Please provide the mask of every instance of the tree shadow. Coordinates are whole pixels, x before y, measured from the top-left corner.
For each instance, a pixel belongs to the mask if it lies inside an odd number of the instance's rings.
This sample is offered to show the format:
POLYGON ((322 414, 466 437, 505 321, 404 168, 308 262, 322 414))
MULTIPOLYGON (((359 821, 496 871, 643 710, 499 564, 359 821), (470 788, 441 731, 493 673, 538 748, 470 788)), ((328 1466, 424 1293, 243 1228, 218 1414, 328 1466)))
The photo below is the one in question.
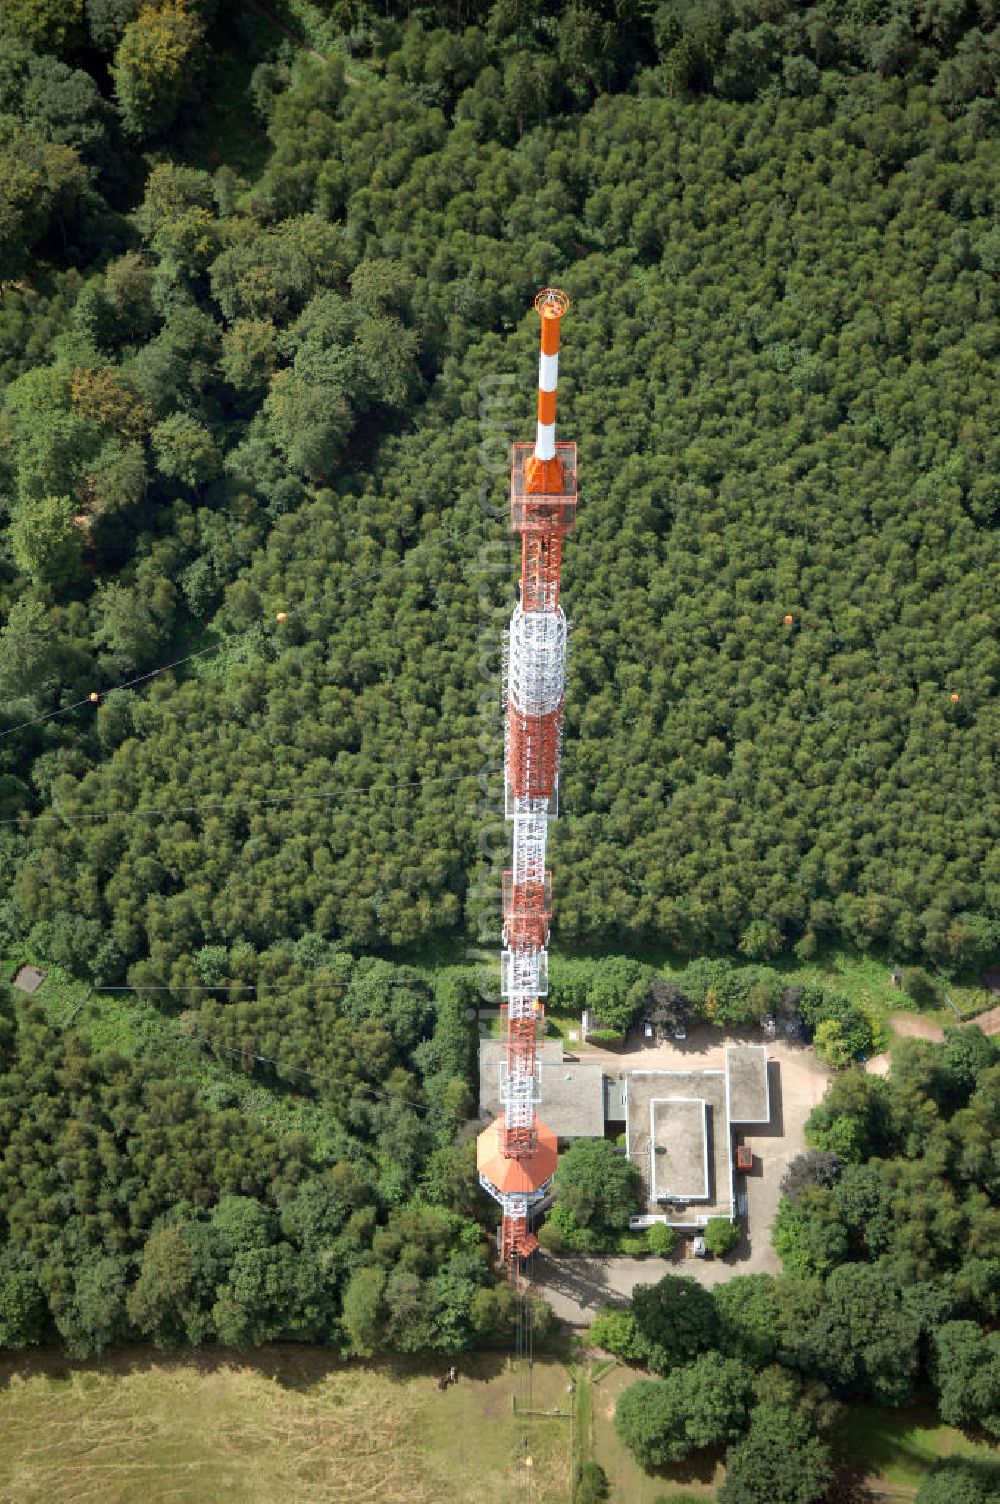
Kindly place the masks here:
POLYGON ((335 1373, 378 1371, 401 1383, 422 1376, 433 1383, 454 1363, 460 1375, 485 1381, 499 1376, 508 1364, 509 1348, 481 1349, 474 1352, 408 1355, 388 1354, 372 1359, 344 1358, 332 1349, 313 1344, 277 1343, 246 1351, 214 1346, 160 1350, 150 1347, 112 1349, 95 1359, 75 1360, 62 1353, 37 1349, 0 1360, 0 1391, 10 1386, 12 1381, 43 1377, 51 1381, 68 1383, 77 1375, 127 1376, 184 1369, 205 1376, 237 1369, 250 1369, 286 1390, 306 1392, 335 1373))
POLYGON ((767 1124, 755 1125, 747 1130, 749 1136, 761 1138, 783 1137, 785 1133, 781 1072, 779 1060, 771 1059, 767 1065, 770 1117, 767 1124))
POLYGON ((627 1304, 626 1300, 611 1287, 604 1264, 597 1258, 577 1258, 555 1259, 549 1256, 541 1254, 536 1256, 536 1280, 544 1297, 550 1292, 565 1296, 581 1306, 595 1306, 595 1311, 602 1304, 627 1304))
MULTIPOLYGON (((935 1476, 942 1475, 958 1479, 969 1478, 978 1484, 984 1499, 1000 1499, 1000 1460, 977 1456, 952 1455, 934 1462, 931 1470, 935 1476)), ((984 1443, 996 1446, 996 1438, 988 1433, 982 1433, 984 1443)))
POLYGON ((855 1469, 838 1470, 830 1497, 837 1500, 837 1504, 885 1504, 885 1494, 874 1492, 863 1471, 855 1469))
POLYGON ((724 1451, 719 1448, 709 1448, 693 1452, 681 1462, 672 1464, 664 1468, 651 1470, 651 1475, 673 1484, 711 1486, 715 1479, 719 1465, 724 1460, 724 1451))

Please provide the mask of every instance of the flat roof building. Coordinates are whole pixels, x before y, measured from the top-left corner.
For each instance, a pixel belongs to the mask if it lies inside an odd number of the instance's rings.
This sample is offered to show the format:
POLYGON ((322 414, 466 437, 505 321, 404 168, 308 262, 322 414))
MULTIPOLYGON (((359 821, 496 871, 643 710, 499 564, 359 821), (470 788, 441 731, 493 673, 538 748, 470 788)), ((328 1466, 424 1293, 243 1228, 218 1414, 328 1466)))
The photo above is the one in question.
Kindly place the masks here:
MULTIPOLYGON (((724 1069, 658 1070, 630 1069, 628 1056, 608 1075, 599 1063, 565 1056, 562 1040, 545 1040, 536 1051, 544 1116, 548 1130, 557 1140, 604 1137, 608 1125, 625 1125, 626 1153, 642 1172, 647 1211, 630 1222, 636 1227, 664 1220, 680 1228, 700 1227, 713 1217, 734 1216, 735 1134, 744 1127, 769 1124, 772 1109, 766 1045, 727 1044, 724 1053, 724 1069)), ((500 1114, 500 1076, 505 1057, 503 1041, 491 1038, 480 1041, 480 1114, 489 1121, 500 1114)))
POLYGON ((764 1045, 728 1044, 725 1050, 726 1069, 729 1086, 730 1119, 733 1123, 748 1124, 767 1124, 770 1120, 770 1103, 767 1052, 764 1045))
POLYGON ((627 1118, 627 1077, 623 1074, 614 1076, 604 1076, 604 1083, 605 1123, 624 1123, 627 1118))
MULTIPOLYGON (((541 1081, 541 1101, 545 1122, 559 1139, 570 1139, 580 1137, 603 1138, 605 1129, 604 1075, 599 1064, 564 1059, 562 1040, 544 1042, 537 1051, 541 1081)), ((500 1114, 500 1071, 504 1056, 504 1042, 490 1038, 480 1043, 480 1114, 491 1119, 500 1114)))
POLYGON ((699 1224, 714 1216, 732 1216, 733 1190, 726 1073, 721 1070, 695 1070, 687 1071, 632 1071, 628 1077, 627 1154, 642 1172, 649 1212, 654 1220, 665 1219, 681 1227, 699 1224))

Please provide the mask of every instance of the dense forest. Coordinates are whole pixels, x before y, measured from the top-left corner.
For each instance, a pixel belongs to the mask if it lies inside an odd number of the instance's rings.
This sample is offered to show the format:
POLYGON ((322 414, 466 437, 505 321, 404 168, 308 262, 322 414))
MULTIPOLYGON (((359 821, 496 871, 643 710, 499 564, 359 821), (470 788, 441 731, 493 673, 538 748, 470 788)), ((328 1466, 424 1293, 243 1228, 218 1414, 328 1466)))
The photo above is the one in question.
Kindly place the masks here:
MULTIPOLYGON (((0 1017, 0 1195, 4 1236, 0 1256, 0 1349, 59 1341, 73 1357, 93 1357, 115 1342, 148 1340, 161 1347, 217 1341, 240 1348, 276 1339, 321 1341, 349 1355, 459 1350, 496 1339, 508 1340, 518 1297, 491 1273, 472 1144, 454 1144, 455 1124, 467 1109, 468 1033, 461 987, 443 986, 436 998, 411 977, 407 985, 376 965, 353 974, 342 996, 339 1050, 326 1045, 322 1072, 309 1072, 330 1133, 272 1132, 241 1111, 227 1094, 178 1077, 178 1051, 149 1050, 136 1057, 90 1048, 85 1031, 55 1030, 37 1007, 5 996, 0 1017)), ((331 972, 313 965, 312 982, 333 986, 331 972)), ((544 1330, 547 1308, 532 1302, 530 1316, 544 1330)))
POLYGON ((691 951, 741 942, 755 955, 836 935, 964 965, 994 944, 1000 899, 997 851, 996 542, 997 155, 992 84, 999 38, 991 5, 662 6, 626 48, 620 20, 577 5, 543 20, 499 4, 477 26, 355 17, 347 37, 370 26, 371 69, 299 55, 258 19, 185 7, 53 3, 24 18, 10 2, 4 56, 3 543, 2 609, 4 937, 95 976, 187 983, 203 947, 260 951, 311 929, 360 948, 398 947, 476 926, 492 899, 480 841, 496 810, 498 642, 515 575, 502 513, 504 476, 483 457, 531 426, 534 286, 558 277, 571 291, 561 410, 582 451, 580 525, 567 551, 566 602, 572 625, 563 808, 557 839, 559 936, 567 943, 661 942, 691 951), (242 81, 245 119, 223 126, 217 93, 242 81))
MULTIPOLYGON (((909 1039, 897 1046, 890 1080, 851 1072, 840 1075, 806 1127, 811 1149, 789 1166, 773 1238, 786 1272, 738 1276, 707 1290, 692 1279, 669 1275, 656 1285, 638 1287, 628 1310, 607 1310, 592 1329, 601 1344, 660 1375, 631 1385, 617 1402, 616 1429, 644 1466, 661 1467, 707 1447, 729 1446, 722 1504, 816 1504, 827 1497, 832 1473, 828 1438, 847 1404, 905 1405, 929 1390, 944 1422, 1000 1436, 1000 1221, 996 1150, 1000 1109, 1000 1047, 975 1027, 947 1030, 944 1046, 909 1039)), ((989 1504, 1000 1487, 1000 1465, 955 1459, 930 1472, 917 1497, 922 1504, 989 1504)))
MULTIPOLYGON (((565 327, 560 419, 581 450, 580 524, 566 547, 565 604, 572 624, 561 809, 553 855, 560 943, 623 952, 651 943, 687 955, 738 946, 755 974, 691 973, 687 997, 705 1016, 750 1018, 778 984, 766 961, 838 938, 960 970, 991 954, 1000 934, 997 588, 998 108, 999 12, 994 0, 779 0, 418 8, 279 4, 275 20, 224 0, 0 0, 0 956, 53 963, 98 984, 133 984, 226 1060, 322 1106, 337 1154, 271 1134, 251 1165, 232 1105, 176 1087, 165 1056, 108 1052, 20 1006, 4 1037, 4 1344, 58 1334, 78 1353, 130 1332, 166 1340, 320 1334, 357 1353, 384 1344, 460 1345, 510 1319, 488 1282, 471 1160, 450 1141, 469 1103, 471 974, 433 986, 386 961, 496 940, 502 824, 499 642, 517 572, 504 512, 506 445, 533 425, 536 287, 559 281, 574 299, 565 327), (335 1271, 323 1307, 290 1248, 335 1271), (256 1281, 276 1293, 263 1326, 241 1327, 256 1281), (199 1146, 188 1172, 164 1178, 162 1160, 199 1146)), ((811 1001, 833 1049, 864 1049, 863 1020, 819 995, 811 1001)), ((649 976, 614 960, 600 983, 612 1008, 635 1004, 649 976)))

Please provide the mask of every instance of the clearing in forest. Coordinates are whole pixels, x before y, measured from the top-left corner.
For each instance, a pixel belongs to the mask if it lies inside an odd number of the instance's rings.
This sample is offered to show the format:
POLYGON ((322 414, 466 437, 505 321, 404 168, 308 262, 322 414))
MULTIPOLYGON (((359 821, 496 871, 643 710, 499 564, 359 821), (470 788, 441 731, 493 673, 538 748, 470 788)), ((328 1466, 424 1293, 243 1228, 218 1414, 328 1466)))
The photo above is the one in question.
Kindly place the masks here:
MULTIPOLYGON (((0 1365, 0 1501, 23 1504, 147 1504, 151 1499, 203 1504, 228 1498, 254 1504, 284 1499, 300 1504, 427 1504, 505 1501, 523 1489, 525 1433, 533 1460, 531 1497, 535 1504, 563 1504, 569 1491, 569 1421, 560 1417, 525 1420, 515 1414, 511 1398, 523 1403, 525 1370, 498 1353, 459 1356, 459 1381, 442 1393, 436 1381, 451 1360, 392 1360, 372 1365, 344 1364, 323 1349, 276 1345, 249 1356, 214 1349, 172 1360, 147 1349, 112 1354, 99 1363, 75 1365, 55 1357, 10 1359, 0 1365)), ((532 1367, 532 1402, 538 1410, 566 1409, 568 1372, 558 1359, 542 1356, 532 1367)))

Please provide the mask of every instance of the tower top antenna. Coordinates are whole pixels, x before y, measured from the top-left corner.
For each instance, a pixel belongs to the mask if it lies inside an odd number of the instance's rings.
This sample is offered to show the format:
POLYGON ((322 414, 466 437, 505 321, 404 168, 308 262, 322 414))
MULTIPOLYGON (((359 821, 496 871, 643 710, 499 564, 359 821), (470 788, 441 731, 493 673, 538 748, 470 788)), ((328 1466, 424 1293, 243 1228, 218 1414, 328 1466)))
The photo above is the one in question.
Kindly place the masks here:
POLYGON ((534 300, 535 310, 544 318, 559 318, 567 312, 570 306, 570 299, 566 292, 558 288, 552 287, 547 287, 538 292, 534 300))

